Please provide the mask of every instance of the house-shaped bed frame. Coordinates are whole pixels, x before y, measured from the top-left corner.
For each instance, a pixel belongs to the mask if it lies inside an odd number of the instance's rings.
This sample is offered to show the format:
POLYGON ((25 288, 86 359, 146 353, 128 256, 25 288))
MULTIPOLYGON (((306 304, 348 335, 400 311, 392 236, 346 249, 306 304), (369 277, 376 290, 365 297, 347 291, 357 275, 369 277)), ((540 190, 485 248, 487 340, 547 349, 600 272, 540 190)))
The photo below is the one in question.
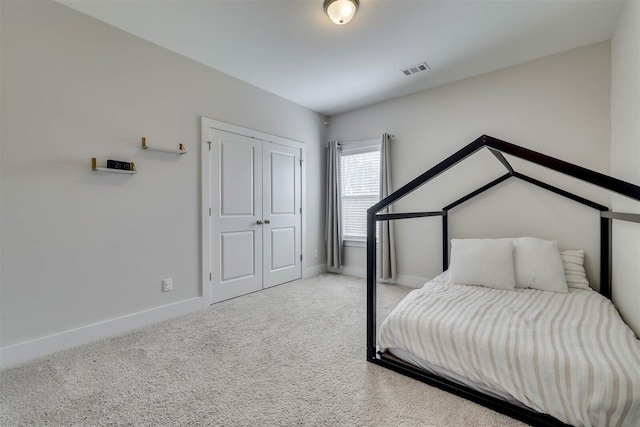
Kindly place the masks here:
POLYGON ((619 220, 640 223, 640 214, 618 213, 610 211, 607 207, 515 171, 502 153, 508 154, 620 194, 640 202, 640 186, 635 185, 513 144, 489 136, 483 135, 402 187, 367 210, 367 359, 371 362, 455 394, 512 417, 534 425, 547 425, 551 426, 566 425, 554 417, 521 407, 471 389, 467 387, 435 375, 383 353, 377 352, 376 341, 376 222, 421 217, 438 216, 442 218, 443 271, 449 266, 448 211, 508 179, 515 177, 574 201, 600 211, 600 241, 601 245, 600 264, 601 269, 600 294, 611 299, 612 241, 612 221, 619 220), (440 211, 403 213, 379 213, 386 208, 461 161, 485 147, 489 149, 501 164, 507 169, 507 173, 448 205, 440 211))

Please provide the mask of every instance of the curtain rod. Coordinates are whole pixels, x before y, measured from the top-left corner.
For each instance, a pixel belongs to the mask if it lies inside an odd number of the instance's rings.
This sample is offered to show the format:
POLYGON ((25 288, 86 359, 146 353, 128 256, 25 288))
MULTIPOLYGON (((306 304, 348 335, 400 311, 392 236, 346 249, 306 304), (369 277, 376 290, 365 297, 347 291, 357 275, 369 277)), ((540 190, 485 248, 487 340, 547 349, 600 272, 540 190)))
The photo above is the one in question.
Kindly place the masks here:
MULTIPOLYGON (((377 137, 371 138, 364 138, 364 139, 345 141, 343 142, 341 142, 346 144, 358 142, 370 140, 379 139, 381 136, 377 137)), ((390 138, 395 138, 395 135, 391 134, 390 133, 390 138)))
MULTIPOLYGON (((342 142, 338 141, 338 146, 345 144, 354 143, 363 141, 372 140, 380 138, 381 137, 375 137, 373 138, 366 138, 357 140, 345 141, 342 142)), ((394 140, 395 136, 394 134, 389 134, 390 138, 394 140)), ((325 144, 325 149, 328 145, 329 144, 325 144)))

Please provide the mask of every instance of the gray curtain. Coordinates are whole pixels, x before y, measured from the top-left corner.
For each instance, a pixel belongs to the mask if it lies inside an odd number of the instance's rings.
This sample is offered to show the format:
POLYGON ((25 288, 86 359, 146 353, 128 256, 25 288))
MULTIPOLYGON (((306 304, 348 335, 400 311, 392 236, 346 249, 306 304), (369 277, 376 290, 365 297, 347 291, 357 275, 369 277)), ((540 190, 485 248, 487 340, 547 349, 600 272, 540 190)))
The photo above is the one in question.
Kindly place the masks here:
MULTIPOLYGON (((394 236, 394 221, 381 221, 379 224, 379 247, 377 252, 378 276, 379 279, 396 279, 396 256, 394 236)), ((390 135, 385 133, 382 137, 380 152, 380 195, 381 199, 385 198, 393 192, 391 184, 390 153, 390 135)), ((392 213, 392 207, 390 206, 381 211, 384 213, 392 213)))
POLYGON ((335 268, 342 268, 343 264, 342 236, 341 231, 340 194, 340 148, 337 141, 332 141, 328 143, 326 161, 326 196, 325 235, 327 266, 335 268))

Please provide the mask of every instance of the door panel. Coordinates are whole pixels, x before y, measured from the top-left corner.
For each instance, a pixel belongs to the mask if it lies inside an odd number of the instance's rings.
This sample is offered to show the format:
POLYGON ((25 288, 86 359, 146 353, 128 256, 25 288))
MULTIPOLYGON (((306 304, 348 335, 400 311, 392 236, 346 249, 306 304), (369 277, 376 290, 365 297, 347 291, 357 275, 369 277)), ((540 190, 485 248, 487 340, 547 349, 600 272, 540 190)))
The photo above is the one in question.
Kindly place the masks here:
POLYGON ((220 183, 221 205, 221 210, 220 214, 223 216, 246 215, 255 215, 255 208, 254 204, 256 197, 254 184, 256 180, 255 171, 255 147, 248 145, 241 145, 232 142, 220 141, 220 157, 221 178, 220 183))
POLYGON ((272 228, 271 229, 271 270, 275 271, 279 269, 286 268, 295 267, 295 263, 296 247, 295 243, 296 239, 296 231, 295 227, 279 228, 272 228))
POLYGON ((271 201, 271 208, 270 215, 279 214, 286 214, 290 215, 295 214, 295 205, 296 199, 295 195, 296 187, 295 183, 296 167, 295 168, 296 158, 293 154, 271 151, 270 154, 270 163, 271 183, 270 187, 271 201))
POLYGON ((220 233, 221 239, 221 253, 222 257, 220 278, 223 285, 226 282, 255 276, 254 262, 255 256, 254 252, 255 246, 255 231, 245 231, 224 233, 220 233), (239 256, 236 254, 251 254, 248 256, 239 256))
POLYGON ((301 278, 301 187, 300 149, 267 142, 263 142, 263 209, 265 222, 264 229, 264 268, 263 286, 268 287, 301 278))
POLYGON ((263 251, 263 229, 257 222, 262 220, 262 141, 214 129, 210 129, 211 152, 210 199, 212 203, 211 210, 211 256, 212 276, 211 280, 212 302, 217 302, 262 289, 263 251))

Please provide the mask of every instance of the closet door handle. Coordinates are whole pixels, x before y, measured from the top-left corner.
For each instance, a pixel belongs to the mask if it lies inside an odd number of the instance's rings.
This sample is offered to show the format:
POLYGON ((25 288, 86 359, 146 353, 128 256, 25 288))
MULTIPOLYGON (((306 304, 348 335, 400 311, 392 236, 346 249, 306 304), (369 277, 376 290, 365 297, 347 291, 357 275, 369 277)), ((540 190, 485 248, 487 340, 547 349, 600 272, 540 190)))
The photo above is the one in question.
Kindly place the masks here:
POLYGON ((264 220, 265 225, 266 224, 270 224, 270 220, 266 219, 268 220, 264 220))
POLYGON ((261 220, 257 220, 256 224, 261 225, 263 224, 263 221, 261 220))

